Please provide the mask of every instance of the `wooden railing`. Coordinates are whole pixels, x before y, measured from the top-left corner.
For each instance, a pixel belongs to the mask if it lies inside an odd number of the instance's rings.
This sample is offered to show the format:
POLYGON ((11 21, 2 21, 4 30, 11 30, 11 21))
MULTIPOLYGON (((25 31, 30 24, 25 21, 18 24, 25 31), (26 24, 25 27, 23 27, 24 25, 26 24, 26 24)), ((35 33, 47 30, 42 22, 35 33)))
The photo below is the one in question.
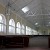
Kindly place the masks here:
POLYGON ((9 35, 7 36, 0 36, 0 48, 19 48, 24 47, 28 47, 29 39, 29 37, 27 36, 20 36, 10 35, 12 36, 9 35))

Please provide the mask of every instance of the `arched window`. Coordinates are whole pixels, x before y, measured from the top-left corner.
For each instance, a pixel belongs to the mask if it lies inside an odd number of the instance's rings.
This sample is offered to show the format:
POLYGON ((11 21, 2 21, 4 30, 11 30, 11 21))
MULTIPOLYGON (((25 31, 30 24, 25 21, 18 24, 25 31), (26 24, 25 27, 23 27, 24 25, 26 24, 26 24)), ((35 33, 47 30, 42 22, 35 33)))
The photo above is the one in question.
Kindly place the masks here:
POLYGON ((23 24, 22 26, 22 34, 26 33, 25 32, 25 28, 23 24))
POLYGON ((6 33, 6 20, 4 15, 2 14, 0 14, 0 32, 2 32, 6 33))
POLYGON ((9 24, 9 33, 11 33, 15 34, 15 23, 13 19, 10 19, 9 24))
POLYGON ((21 28, 20 22, 17 22, 16 29, 16 33, 18 34, 22 33, 20 32, 21 28))

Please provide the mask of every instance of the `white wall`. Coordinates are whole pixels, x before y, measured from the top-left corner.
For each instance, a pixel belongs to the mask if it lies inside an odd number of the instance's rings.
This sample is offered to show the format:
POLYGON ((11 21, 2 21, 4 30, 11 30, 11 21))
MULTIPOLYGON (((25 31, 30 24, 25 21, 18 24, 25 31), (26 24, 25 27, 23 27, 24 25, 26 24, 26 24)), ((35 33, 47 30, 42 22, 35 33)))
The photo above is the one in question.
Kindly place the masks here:
POLYGON ((29 46, 32 47, 46 47, 44 48, 48 47, 48 37, 41 36, 39 37, 34 37, 29 39, 29 46))

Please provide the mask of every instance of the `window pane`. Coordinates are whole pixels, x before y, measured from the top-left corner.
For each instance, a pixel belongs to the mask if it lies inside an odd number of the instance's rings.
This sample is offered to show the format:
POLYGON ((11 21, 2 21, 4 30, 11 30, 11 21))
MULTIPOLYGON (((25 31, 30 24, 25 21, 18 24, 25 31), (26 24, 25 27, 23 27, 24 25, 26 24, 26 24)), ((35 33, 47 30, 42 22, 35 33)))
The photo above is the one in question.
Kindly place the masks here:
POLYGON ((20 32, 21 26, 19 21, 16 26, 17 28, 16 29, 16 33, 20 33, 18 34, 22 33, 20 32))
POLYGON ((29 35, 31 35, 31 28, 29 26, 29 35))
POLYGON ((26 31, 26 35, 29 35, 29 31, 27 29, 26 31))
POLYGON ((0 32, 3 32, 3 24, 0 24, 0 32))
POLYGON ((29 32, 28 31, 28 26, 26 26, 26 34, 27 36, 29 32))
POLYGON ((3 22, 2 19, 3 21, 1 14, 0 17, 0 22, 3 23, 3 22))
POLYGON ((15 27, 15 23, 13 19, 10 19, 9 24, 10 25, 15 27))
POLYGON ((29 36, 31 34, 30 30, 29 32, 29 36))
POLYGON ((17 24, 18 29, 19 28, 21 28, 20 23, 19 21, 17 24))
POLYGON ((24 34, 25 33, 23 28, 22 30, 22 34, 24 34))
POLYGON ((24 31, 25 28, 23 24, 22 27, 22 34, 26 33, 24 32, 25 30, 24 31))
POLYGON ((17 28, 17 33, 21 34, 20 33, 20 28, 17 28))
POLYGON ((10 33, 14 33, 15 35, 15 28, 11 26, 9 26, 9 31, 10 33))
POLYGON ((3 25, 3 30, 5 34, 6 32, 6 25, 3 25))
POLYGON ((2 28, 0 23, 0 31, 1 33, 1 28, 2 28))
POLYGON ((24 29, 24 25, 22 25, 22 29, 24 29))
POLYGON ((26 27, 26 33, 27 35, 31 35, 31 28, 27 26, 26 27))
POLYGON ((3 33, 3 24, 1 26, 2 28, 1 29, 3 33))
POLYGON ((27 27, 26 25, 26 29, 27 31, 27 27))
POLYGON ((2 16, 0 14, 0 22, 2 20, 2 16))

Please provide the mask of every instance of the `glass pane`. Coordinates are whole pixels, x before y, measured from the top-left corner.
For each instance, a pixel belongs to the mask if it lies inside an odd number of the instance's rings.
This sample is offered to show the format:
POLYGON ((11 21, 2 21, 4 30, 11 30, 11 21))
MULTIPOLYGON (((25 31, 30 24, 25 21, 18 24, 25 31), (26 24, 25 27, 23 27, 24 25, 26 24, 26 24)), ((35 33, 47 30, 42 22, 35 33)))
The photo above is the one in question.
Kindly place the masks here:
POLYGON ((29 33, 27 29, 26 31, 26 35, 29 35, 29 33))
POLYGON ((6 33, 6 25, 4 25, 3 28, 4 33, 6 33))
POLYGON ((14 33, 15 35, 15 28, 11 26, 9 26, 9 33, 14 33))
POLYGON ((15 33, 15 29, 16 28, 12 27, 12 33, 16 34, 15 33))
POLYGON ((28 27, 26 25, 26 30, 28 30, 28 27))
POLYGON ((31 35, 31 31, 29 31, 29 35, 31 35))
POLYGON ((19 21, 17 24, 18 29, 19 28, 21 28, 20 23, 19 21))
POLYGON ((24 29, 24 25, 22 25, 22 29, 24 29))
POLYGON ((0 17, 0 22, 3 23, 1 14, 0 17))
POLYGON ((22 34, 24 34, 25 33, 23 28, 22 30, 22 34))
POLYGON ((10 19, 9 24, 10 25, 15 27, 15 23, 13 19, 10 19))
POLYGON ((0 31, 1 33, 1 28, 2 28, 0 23, 0 31))
POLYGON ((0 24, 0 32, 3 32, 3 24, 0 24))
POLYGON ((24 25, 22 25, 22 34, 24 34, 24 29, 25 29, 24 25))
POLYGON ((3 33, 3 24, 1 26, 2 28, 1 29, 3 33))
POLYGON ((16 28, 18 29, 16 31, 18 32, 15 32, 20 34, 20 28, 16 28))

